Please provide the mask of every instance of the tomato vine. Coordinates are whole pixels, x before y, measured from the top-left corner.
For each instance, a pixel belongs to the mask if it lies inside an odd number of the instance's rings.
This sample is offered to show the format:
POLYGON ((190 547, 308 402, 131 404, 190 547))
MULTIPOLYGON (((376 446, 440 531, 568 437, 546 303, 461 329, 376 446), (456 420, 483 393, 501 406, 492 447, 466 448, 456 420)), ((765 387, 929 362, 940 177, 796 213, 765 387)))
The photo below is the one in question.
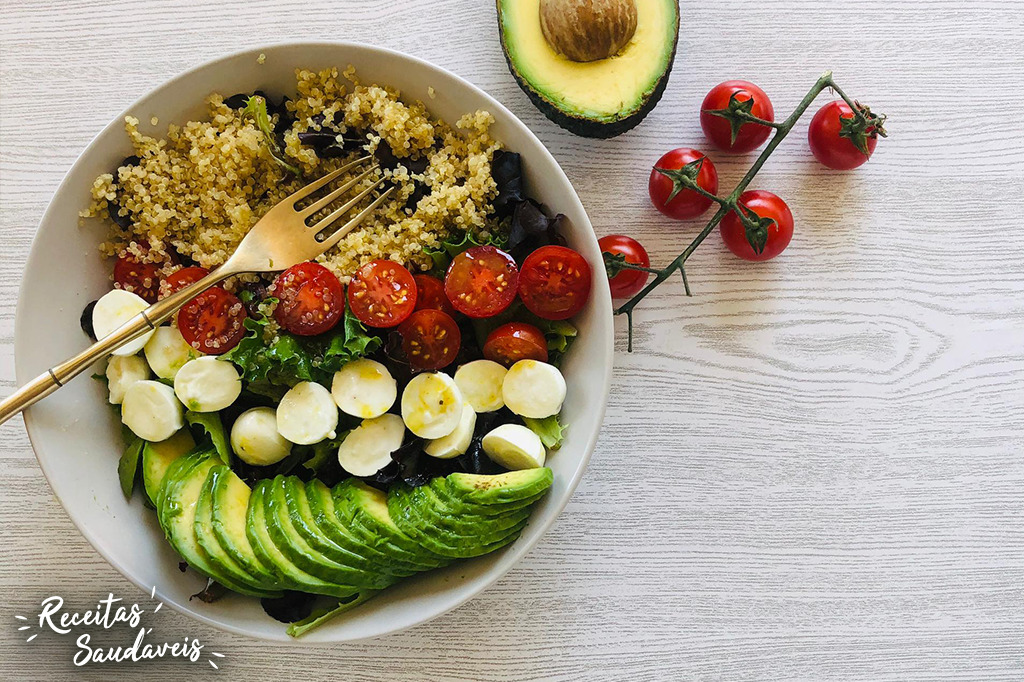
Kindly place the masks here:
POLYGON ((729 212, 737 211, 755 250, 764 245, 762 234, 765 228, 758 216, 738 203, 740 197, 774 151, 788 135, 815 99, 826 89, 831 89, 846 102, 854 113, 854 117, 847 127, 862 130, 874 125, 879 135, 886 135, 881 125, 885 117, 871 114, 869 110, 853 100, 834 82, 832 72, 828 71, 819 78, 788 118, 780 122, 769 121, 755 117, 741 107, 731 111, 716 112, 716 114, 750 123, 760 124, 774 129, 774 134, 758 157, 730 194, 724 197, 704 191, 689 174, 679 173, 671 179, 719 204, 719 208, 702 230, 682 252, 663 268, 645 268, 626 262, 623 257, 604 252, 605 265, 610 278, 624 269, 640 270, 653 274, 655 278, 631 298, 614 310, 614 315, 626 315, 628 326, 628 351, 632 352, 633 338, 633 310, 639 302, 678 271, 683 281, 686 295, 692 296, 685 268, 686 261, 729 212))

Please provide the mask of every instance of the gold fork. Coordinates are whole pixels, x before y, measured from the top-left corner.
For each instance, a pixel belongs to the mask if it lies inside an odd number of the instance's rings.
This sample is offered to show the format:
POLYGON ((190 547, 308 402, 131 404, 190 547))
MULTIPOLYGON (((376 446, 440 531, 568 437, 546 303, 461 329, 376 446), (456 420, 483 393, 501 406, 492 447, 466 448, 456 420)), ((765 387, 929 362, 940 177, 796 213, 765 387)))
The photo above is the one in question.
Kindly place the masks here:
POLYGON ((347 192, 380 169, 374 165, 307 206, 300 207, 296 205, 347 172, 357 168, 374 158, 368 155, 350 163, 305 186, 276 205, 262 217, 244 238, 228 260, 204 278, 158 301, 85 350, 32 380, 0 403, 0 424, 59 388, 101 358, 123 345, 158 327, 186 303, 210 287, 232 276, 244 273, 260 273, 281 271, 293 265, 313 259, 337 244, 339 240, 357 226, 395 190, 390 186, 341 227, 325 237, 321 236, 366 197, 385 182, 380 179, 310 226, 307 220, 343 197, 347 192))

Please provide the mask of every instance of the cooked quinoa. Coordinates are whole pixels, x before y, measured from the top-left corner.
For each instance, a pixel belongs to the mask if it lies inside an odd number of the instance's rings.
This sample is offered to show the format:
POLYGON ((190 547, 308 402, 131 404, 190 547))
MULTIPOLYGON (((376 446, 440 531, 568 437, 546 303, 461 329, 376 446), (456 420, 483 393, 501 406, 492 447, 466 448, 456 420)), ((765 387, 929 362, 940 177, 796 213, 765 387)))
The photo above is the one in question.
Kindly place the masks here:
MULTIPOLYGON (((400 163, 394 170, 383 170, 398 189, 365 223, 319 259, 345 282, 363 264, 382 257, 426 269, 431 261, 421 250, 456 232, 487 232, 497 189, 491 175, 491 158, 500 147, 487 132, 494 118, 484 110, 466 114, 453 127, 430 116, 421 102, 405 103, 394 88, 360 84, 351 68, 342 75, 336 68, 317 72, 297 69, 297 96, 285 105, 295 122, 283 132, 283 156, 303 173, 298 178, 277 163, 262 132, 242 110, 229 107, 220 93, 208 96, 209 120, 169 126, 165 140, 140 133, 138 120, 128 115, 124 123, 139 162, 98 177, 92 188, 92 202, 82 217, 106 216, 111 205, 127 228, 110 223, 110 231, 100 250, 109 257, 128 251, 148 261, 165 264, 165 272, 175 268, 167 254, 172 250, 210 269, 224 262, 259 218, 280 200, 318 177, 386 144, 400 163), (320 158, 313 147, 302 145, 298 134, 326 127, 366 139, 361 147, 336 158, 320 158), (428 161, 422 173, 411 173, 403 161, 428 161), (417 182, 425 185, 418 201, 412 202, 417 182)), ((361 187, 372 185, 374 178, 367 178, 361 187)))

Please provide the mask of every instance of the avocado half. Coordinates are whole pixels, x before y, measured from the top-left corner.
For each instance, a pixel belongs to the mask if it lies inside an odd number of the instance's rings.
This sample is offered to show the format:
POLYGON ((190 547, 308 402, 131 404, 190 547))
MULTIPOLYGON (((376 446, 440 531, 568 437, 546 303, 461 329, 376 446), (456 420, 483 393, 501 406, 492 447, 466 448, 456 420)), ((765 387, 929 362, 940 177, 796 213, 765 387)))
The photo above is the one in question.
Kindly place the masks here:
POLYGON ((544 37, 540 23, 540 0, 497 0, 499 34, 508 66, 519 85, 541 111, 552 121, 573 133, 586 137, 607 138, 619 135, 638 125, 657 104, 665 90, 676 52, 679 22, 678 0, 637 0, 637 28, 631 40, 615 56, 592 62, 574 62, 554 50, 544 37))

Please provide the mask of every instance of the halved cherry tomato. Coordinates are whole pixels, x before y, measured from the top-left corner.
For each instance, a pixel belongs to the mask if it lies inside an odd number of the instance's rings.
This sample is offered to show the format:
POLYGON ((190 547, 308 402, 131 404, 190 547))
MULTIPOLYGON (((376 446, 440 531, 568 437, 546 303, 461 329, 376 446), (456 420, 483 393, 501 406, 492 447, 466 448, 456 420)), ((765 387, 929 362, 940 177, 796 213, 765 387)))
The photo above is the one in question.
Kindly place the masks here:
POLYGON ((444 285, 446 294, 454 308, 472 318, 491 317, 507 308, 515 298, 519 277, 519 271, 513 258, 508 254, 492 246, 478 246, 471 248, 455 257, 448 269, 444 285))
POLYGON ((118 257, 113 270, 114 279, 116 288, 122 289, 137 294, 148 302, 153 303, 158 299, 160 287, 159 267, 156 263, 141 262, 132 254, 125 251, 118 257))
MULTIPOLYGON (((621 235, 609 235, 599 239, 599 247, 603 253, 610 253, 614 255, 623 255, 627 263, 646 267, 650 266, 648 254, 642 245, 634 239, 621 235)), ((613 298, 628 298, 633 296, 645 286, 650 274, 639 270, 624 269, 613 277, 609 278, 609 286, 613 298)))
POLYGON ((179 310, 177 318, 179 330, 186 342, 199 351, 209 354, 223 354, 235 347, 246 333, 243 323, 247 315, 242 302, 234 295, 220 287, 211 287, 187 303, 179 310))
POLYGON ((164 298, 170 294, 180 290, 200 280, 209 274, 209 270, 205 268, 197 266, 191 266, 182 268, 168 275, 161 284, 160 289, 160 298, 164 298))
POLYGON ((445 293, 443 281, 430 275, 418 274, 414 276, 417 289, 417 296, 415 310, 428 309, 439 310, 453 317, 457 313, 445 293))
POLYGON ((757 253, 747 237, 746 229, 737 213, 731 210, 720 223, 720 232, 726 245, 736 256, 749 261, 767 261, 779 255, 789 244, 793 236, 794 224, 793 216, 787 204, 778 196, 765 190, 748 190, 739 196, 738 203, 754 212, 760 218, 768 218, 774 221, 767 229, 767 238, 762 251, 757 253))
POLYGON ((735 108, 766 121, 774 121, 774 110, 768 95, 758 86, 748 81, 740 80, 730 80, 715 86, 706 96, 701 107, 700 120, 701 126, 706 136, 715 146, 724 151, 736 153, 744 153, 752 151, 761 145, 771 134, 772 128, 761 124, 748 122, 742 124, 736 129, 734 138, 734 127, 729 119, 711 112, 728 112, 735 108), (731 104, 735 96, 735 105, 731 104))
POLYGON ((312 262, 304 262, 290 267, 277 277, 270 291, 279 301, 274 312, 275 320, 286 330, 299 336, 311 336, 323 333, 333 328, 344 315, 344 290, 338 278, 325 266, 312 262))
POLYGON ((416 282, 407 268, 400 264, 389 260, 375 260, 360 268, 348 286, 348 302, 353 314, 362 322, 368 326, 376 328, 384 328, 397 326, 413 312, 417 298, 416 282))
POLYGON ((520 322, 511 322, 494 329, 487 337, 482 350, 485 358, 508 367, 520 360, 530 359, 546 362, 548 358, 547 344, 544 334, 535 326, 520 322))
POLYGON ((649 179, 649 194, 653 205, 663 214, 678 220, 695 218, 705 213, 712 204, 713 200, 704 196, 692 189, 685 188, 680 179, 680 175, 688 175, 706 192, 713 194, 718 192, 718 174, 711 160, 702 153, 692 149, 680 148, 668 152, 659 159, 652 170, 649 179))
POLYGON ((552 320, 568 319, 582 310, 588 299, 591 287, 591 273, 590 266, 582 255, 570 248, 556 245, 549 245, 536 250, 527 257, 523 264, 519 280, 519 295, 527 309, 542 318, 552 320))
POLYGON ((461 344, 461 335, 458 325, 450 315, 439 310, 431 309, 422 309, 413 312, 398 328, 402 338, 402 348, 412 367, 418 370, 433 370, 445 367, 455 360, 461 344))

